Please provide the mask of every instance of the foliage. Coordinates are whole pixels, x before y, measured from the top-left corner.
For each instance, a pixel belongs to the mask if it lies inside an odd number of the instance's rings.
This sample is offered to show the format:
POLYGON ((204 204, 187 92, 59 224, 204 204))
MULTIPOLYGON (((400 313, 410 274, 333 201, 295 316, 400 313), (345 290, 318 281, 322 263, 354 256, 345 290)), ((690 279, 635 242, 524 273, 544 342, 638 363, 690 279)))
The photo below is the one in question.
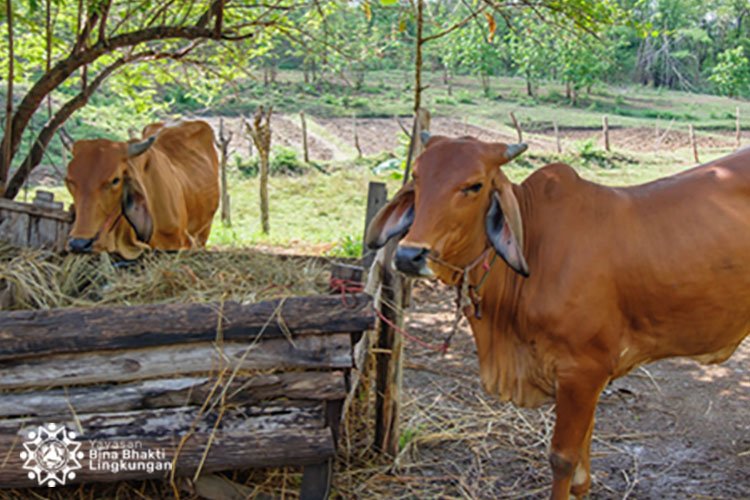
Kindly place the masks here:
POLYGON ((719 93, 732 97, 741 94, 747 89, 750 82, 750 63, 745 55, 742 47, 738 46, 733 49, 728 49, 719 54, 717 63, 712 69, 708 80, 715 84, 719 93))

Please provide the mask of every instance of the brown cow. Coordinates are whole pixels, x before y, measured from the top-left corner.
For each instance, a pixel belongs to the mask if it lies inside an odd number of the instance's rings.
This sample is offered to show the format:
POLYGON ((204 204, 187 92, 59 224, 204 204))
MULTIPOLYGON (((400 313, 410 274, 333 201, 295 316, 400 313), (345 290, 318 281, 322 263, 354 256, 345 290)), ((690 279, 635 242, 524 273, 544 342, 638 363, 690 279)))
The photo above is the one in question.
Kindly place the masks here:
POLYGON ((580 496, 590 488, 590 447, 595 410, 600 393, 610 381, 645 363, 672 356, 689 356, 707 364, 725 361, 750 331, 750 149, 679 174, 639 186, 620 188, 606 187, 581 179, 569 165, 554 164, 541 168, 520 184, 512 184, 499 167, 525 150, 527 146, 487 143, 471 138, 432 137, 415 165, 414 177, 375 218, 368 232, 368 244, 375 249, 392 237, 403 237, 395 253, 396 268, 412 276, 433 276, 448 284, 459 284, 466 275, 472 305, 467 313, 477 347, 482 385, 486 390, 520 406, 535 406, 554 399, 557 417, 549 457, 553 474, 552 499, 567 499, 570 492, 580 496))
POLYGON ((104 251, 117 253, 128 259, 136 258, 143 250, 149 248, 171 250, 205 246, 219 199, 218 163, 212 128, 204 121, 188 121, 172 126, 155 123, 144 128, 144 141, 127 143, 101 139, 77 141, 73 148, 73 157, 68 167, 66 184, 74 199, 75 222, 71 230, 68 246, 74 252, 104 251))

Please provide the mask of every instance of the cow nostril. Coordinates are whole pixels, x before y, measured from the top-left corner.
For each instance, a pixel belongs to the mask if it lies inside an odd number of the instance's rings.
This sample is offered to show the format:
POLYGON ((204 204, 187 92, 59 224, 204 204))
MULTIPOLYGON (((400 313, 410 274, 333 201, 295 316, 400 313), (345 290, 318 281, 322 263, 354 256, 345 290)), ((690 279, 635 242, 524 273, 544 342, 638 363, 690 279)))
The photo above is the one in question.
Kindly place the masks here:
POLYGON ((399 246, 396 251, 395 258, 396 268, 405 273, 415 275, 425 275, 426 271, 427 257, 429 253, 429 249, 421 247, 399 246))
POLYGON ((90 253, 93 249, 94 239, 78 238, 70 238, 68 242, 68 247, 71 252, 78 253, 90 253))

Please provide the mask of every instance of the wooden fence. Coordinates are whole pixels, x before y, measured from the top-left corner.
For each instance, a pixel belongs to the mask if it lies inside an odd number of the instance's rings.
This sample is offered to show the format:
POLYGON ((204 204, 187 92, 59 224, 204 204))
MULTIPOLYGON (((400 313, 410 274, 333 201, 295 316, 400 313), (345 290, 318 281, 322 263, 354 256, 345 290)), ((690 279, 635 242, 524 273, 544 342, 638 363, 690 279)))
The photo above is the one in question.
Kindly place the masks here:
POLYGON ((81 467, 72 462, 74 475, 62 479, 65 484, 206 474, 212 471, 287 465, 304 466, 302 498, 326 497, 341 419, 356 390, 369 347, 368 332, 374 325, 371 299, 365 294, 304 296, 252 304, 224 303, 162 305, 0 312, 0 449, 0 488, 38 487, 52 479, 32 467, 47 459, 43 443, 34 443, 35 436, 49 435, 48 424, 74 434, 78 449, 57 444, 57 456, 69 451, 81 467), (155 454, 140 461, 122 450, 132 447, 155 454), (126 466, 146 460, 154 466, 126 466), (119 458, 103 453, 120 450, 119 458))

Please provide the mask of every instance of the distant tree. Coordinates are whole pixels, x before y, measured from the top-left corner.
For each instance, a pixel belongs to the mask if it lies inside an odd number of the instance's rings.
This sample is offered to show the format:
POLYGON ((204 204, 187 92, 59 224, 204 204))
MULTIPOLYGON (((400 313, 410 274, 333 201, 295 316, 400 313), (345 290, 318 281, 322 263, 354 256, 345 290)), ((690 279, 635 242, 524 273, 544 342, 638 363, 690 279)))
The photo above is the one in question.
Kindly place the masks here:
POLYGON ((708 79, 715 85, 719 93, 732 97, 738 96, 747 90, 750 79, 750 62, 744 54, 743 47, 739 46, 732 49, 728 49, 719 54, 717 64, 712 68, 711 73, 708 79))

